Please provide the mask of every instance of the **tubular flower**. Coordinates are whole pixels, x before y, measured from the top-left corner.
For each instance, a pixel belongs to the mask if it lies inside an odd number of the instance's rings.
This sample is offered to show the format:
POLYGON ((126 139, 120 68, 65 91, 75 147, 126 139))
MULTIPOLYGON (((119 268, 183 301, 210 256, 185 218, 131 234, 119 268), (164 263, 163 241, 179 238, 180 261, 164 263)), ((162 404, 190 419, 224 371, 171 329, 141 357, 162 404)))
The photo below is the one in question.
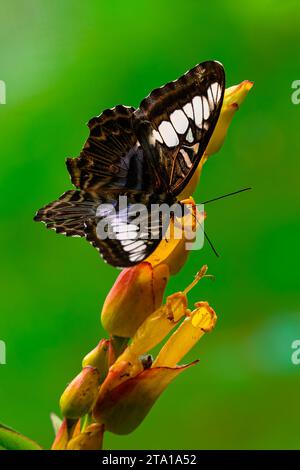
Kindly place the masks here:
POLYGON ((193 244, 195 242, 197 234, 200 232, 205 216, 204 212, 199 210, 196 205, 192 197, 181 201, 188 209, 187 214, 180 218, 171 218, 170 225, 168 231, 168 237, 162 240, 153 254, 148 257, 147 260, 154 267, 165 264, 169 267, 170 274, 174 275, 178 273, 184 265, 187 259, 193 244))
POLYGON ((205 302, 201 302, 196 305, 196 309, 192 312, 187 308, 186 294, 206 272, 206 266, 200 272, 194 282, 186 289, 167 298, 166 304, 159 308, 148 317, 136 332, 130 344, 111 367, 106 379, 100 388, 98 397, 93 410, 93 416, 96 421, 103 424, 107 430, 119 434, 126 434, 131 432, 139 425, 166 387, 183 371, 196 363, 197 361, 185 366, 176 365, 203 335, 214 327, 216 320, 216 315, 212 308, 205 302), (145 362, 145 354, 162 341, 179 323, 184 316, 185 319, 176 330, 160 351, 153 363, 150 357, 145 362))
POLYGON ((245 99, 247 95, 253 86, 253 81, 245 80, 239 84, 226 89, 219 119, 216 126, 205 152, 205 156, 209 156, 219 151, 224 142, 229 126, 236 112, 245 99))

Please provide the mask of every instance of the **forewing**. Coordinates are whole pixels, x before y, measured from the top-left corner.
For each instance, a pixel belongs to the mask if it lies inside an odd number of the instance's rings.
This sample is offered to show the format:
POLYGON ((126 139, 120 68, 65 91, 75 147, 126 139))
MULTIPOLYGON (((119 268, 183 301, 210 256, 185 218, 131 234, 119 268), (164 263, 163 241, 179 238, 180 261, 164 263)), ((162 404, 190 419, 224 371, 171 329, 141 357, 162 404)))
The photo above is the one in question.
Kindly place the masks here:
POLYGON ((140 119, 148 119, 153 127, 152 138, 149 143, 157 148, 163 173, 167 175, 170 192, 177 196, 188 183, 203 155, 216 125, 220 112, 223 100, 225 85, 225 76, 223 67, 219 62, 209 61, 198 65, 178 79, 155 90, 141 102, 140 107, 134 114, 140 119))

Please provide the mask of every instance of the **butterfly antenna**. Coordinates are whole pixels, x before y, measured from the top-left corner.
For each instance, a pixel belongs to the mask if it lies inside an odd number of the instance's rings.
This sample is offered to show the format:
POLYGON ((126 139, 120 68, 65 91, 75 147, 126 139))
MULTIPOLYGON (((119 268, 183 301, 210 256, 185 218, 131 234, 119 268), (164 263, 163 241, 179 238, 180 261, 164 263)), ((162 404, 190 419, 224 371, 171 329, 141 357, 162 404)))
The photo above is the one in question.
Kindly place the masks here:
POLYGON ((220 256, 214 247, 213 244, 209 238, 206 231, 204 229, 203 232, 204 230, 204 235, 210 246, 212 250, 216 256, 217 257, 219 257, 220 256))
POLYGON ((240 190, 223 195, 209 200, 204 201, 200 204, 207 204, 224 198, 238 194, 242 192, 244 192, 252 189, 251 187, 247 187, 247 188, 240 189, 240 190))

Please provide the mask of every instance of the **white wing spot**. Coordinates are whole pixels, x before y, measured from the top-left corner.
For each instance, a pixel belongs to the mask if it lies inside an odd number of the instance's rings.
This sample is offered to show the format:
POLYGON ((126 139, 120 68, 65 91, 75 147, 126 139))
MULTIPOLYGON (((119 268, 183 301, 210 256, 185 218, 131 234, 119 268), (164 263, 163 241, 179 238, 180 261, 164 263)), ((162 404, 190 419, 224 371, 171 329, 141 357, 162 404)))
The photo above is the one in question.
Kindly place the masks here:
POLYGON ((171 123, 167 121, 163 121, 159 126, 159 131, 164 141, 168 147, 173 147, 177 145, 178 145, 179 141, 178 137, 171 123))
POLYGON ((211 87, 208 87, 207 93, 208 99, 209 104, 211 109, 214 109, 215 105, 215 102, 214 97, 212 92, 211 87))
POLYGON ((153 134, 154 139, 162 144, 163 142, 163 140, 160 134, 157 130, 154 129, 152 134, 153 134))
POLYGON ((128 246, 124 246, 124 251, 130 252, 131 251, 135 251, 135 254, 139 254, 136 252, 144 251, 145 244, 141 241, 137 241, 128 246))
POLYGON ((183 106, 183 109, 186 114, 189 118, 194 119, 194 117, 192 105, 191 103, 187 103, 187 104, 183 106))
POLYGON ((138 225, 134 224, 128 224, 123 222, 113 221, 112 220, 111 225, 113 228, 114 232, 125 232, 138 231, 139 229, 138 225))
POLYGON ((129 257, 130 261, 134 262, 142 260, 144 255, 142 254, 143 255, 137 254, 131 254, 133 255, 129 255, 129 257))
POLYGON ((116 233, 116 239, 120 241, 125 240, 131 239, 132 240, 136 239, 138 236, 139 235, 135 232, 122 232, 120 233, 116 233))
POLYGON ((195 96, 192 101, 193 103, 194 112, 195 118, 195 123, 200 129, 202 126, 203 119, 202 104, 201 97, 199 96, 195 96))
POLYGON ((217 101, 218 103, 221 97, 221 87, 222 86, 218 85, 217 96, 217 101))
POLYGON ((216 82, 214 82, 210 87, 215 103, 218 103, 220 97, 218 97, 220 88, 220 85, 216 82))
POLYGON ((209 118, 210 112, 209 104, 207 99, 203 95, 202 99, 203 103, 203 116, 206 121, 209 118))
POLYGON ((124 246, 126 246, 131 244, 134 242, 131 240, 121 240, 121 244, 124 246))
POLYGON ((193 136, 192 131, 190 128, 186 136, 186 140, 191 143, 192 143, 194 139, 193 136))
POLYGON ((188 127, 189 123, 188 119, 185 114, 182 110, 176 110, 170 115, 170 119, 176 131, 181 134, 185 133, 188 127))

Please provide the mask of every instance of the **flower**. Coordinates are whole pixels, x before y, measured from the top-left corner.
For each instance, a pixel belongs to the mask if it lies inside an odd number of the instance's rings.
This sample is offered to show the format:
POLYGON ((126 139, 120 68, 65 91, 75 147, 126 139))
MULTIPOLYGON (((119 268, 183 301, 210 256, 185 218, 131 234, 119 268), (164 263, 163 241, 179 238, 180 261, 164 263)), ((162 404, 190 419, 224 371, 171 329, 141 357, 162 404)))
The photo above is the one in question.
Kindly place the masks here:
POLYGON ((162 240, 154 252, 145 260, 155 267, 165 263, 168 267, 171 275, 174 275, 178 273, 184 265, 190 252, 191 244, 195 241, 197 232, 204 220, 205 216, 204 212, 200 212, 196 205, 192 197, 180 201, 187 209, 186 214, 181 218, 172 218, 170 221, 170 225, 168 231, 169 236, 162 240))
POLYGON ((219 151, 224 142, 229 126, 236 112, 245 99, 247 95, 253 86, 253 81, 245 80, 239 84, 226 89, 220 115, 215 129, 207 147, 205 153, 206 156, 209 156, 219 151))
POLYGON ((133 267, 125 269, 120 273, 115 283, 107 296, 102 309, 101 320, 104 328, 112 335, 129 338, 133 336, 138 327, 142 324, 146 317, 161 305, 164 293, 169 277, 169 267, 165 264, 161 264, 155 268, 150 262, 143 262, 133 267))
POLYGON ((191 313, 187 307, 187 292, 205 275, 208 267, 204 266, 197 276, 194 282, 184 290, 168 297, 166 303, 150 315, 137 330, 132 341, 111 367, 107 376, 101 387, 92 413, 95 420, 99 423, 104 424, 106 430, 119 434, 126 434, 131 432, 139 425, 166 387, 182 372, 196 363, 197 361, 187 365, 181 366, 176 365, 203 335, 214 327, 216 320, 216 314, 207 302, 200 302, 196 304, 196 309, 191 313), (144 355, 163 340, 179 323, 182 317, 186 317, 162 348, 153 363, 149 355, 148 362, 144 360, 144 355))

